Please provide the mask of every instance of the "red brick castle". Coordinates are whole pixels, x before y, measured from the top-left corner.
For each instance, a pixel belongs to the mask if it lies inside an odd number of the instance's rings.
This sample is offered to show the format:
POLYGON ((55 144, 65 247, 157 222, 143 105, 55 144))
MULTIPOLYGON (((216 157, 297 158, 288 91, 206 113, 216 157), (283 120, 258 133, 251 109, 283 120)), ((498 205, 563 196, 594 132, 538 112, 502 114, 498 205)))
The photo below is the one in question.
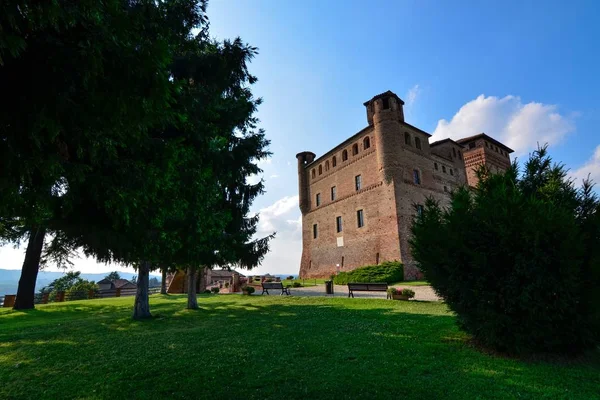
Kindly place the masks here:
POLYGON ((368 126, 318 158, 310 151, 298 153, 299 200, 302 217, 303 247, 300 269, 300 277, 327 277, 339 271, 347 271, 361 266, 399 259, 404 264, 405 280, 418 279, 419 272, 411 256, 408 241, 411 224, 416 211, 413 204, 423 205, 426 196, 432 196, 444 203, 449 200, 449 193, 461 184, 476 185, 475 167, 485 163, 493 172, 505 170, 510 164, 511 149, 483 133, 455 141, 447 139, 429 144, 430 134, 404 121, 403 101, 390 90, 374 97, 365 103, 368 126))

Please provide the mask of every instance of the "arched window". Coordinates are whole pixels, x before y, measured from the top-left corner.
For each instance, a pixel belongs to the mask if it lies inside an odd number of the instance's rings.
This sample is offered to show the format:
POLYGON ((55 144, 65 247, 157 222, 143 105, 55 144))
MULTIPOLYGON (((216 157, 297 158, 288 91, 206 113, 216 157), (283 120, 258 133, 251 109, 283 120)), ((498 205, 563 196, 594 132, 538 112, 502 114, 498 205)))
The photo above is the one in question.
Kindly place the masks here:
POLYGON ((352 154, 353 156, 358 154, 358 144, 354 144, 352 147, 352 154))
POLYGON ((407 145, 411 145, 411 138, 409 133, 407 132, 404 133, 405 140, 405 144, 407 145))
POLYGON ((342 161, 346 161, 348 158, 348 154, 347 150, 343 150, 342 155, 342 161))
POLYGON ((329 161, 326 161, 325 166, 325 171, 328 171, 329 169, 329 161))
POLYGON ((316 176, 316 172, 314 168, 312 170, 312 178, 315 178, 316 176))
POLYGON ((318 167, 318 171, 319 175, 321 175, 323 171, 322 169, 322 165, 319 165, 318 167))
POLYGON ((336 156, 333 156, 332 161, 332 167, 336 167, 337 163, 337 159, 336 156))
POLYGON ((370 139, 368 136, 364 138, 363 143, 363 149, 367 149, 370 148, 370 139))
POLYGON ((388 99, 387 97, 382 99, 382 109, 389 109, 390 107, 389 97, 388 99))
POLYGON ((417 149, 421 149, 421 142, 420 138, 416 137, 415 138, 415 146, 417 149))

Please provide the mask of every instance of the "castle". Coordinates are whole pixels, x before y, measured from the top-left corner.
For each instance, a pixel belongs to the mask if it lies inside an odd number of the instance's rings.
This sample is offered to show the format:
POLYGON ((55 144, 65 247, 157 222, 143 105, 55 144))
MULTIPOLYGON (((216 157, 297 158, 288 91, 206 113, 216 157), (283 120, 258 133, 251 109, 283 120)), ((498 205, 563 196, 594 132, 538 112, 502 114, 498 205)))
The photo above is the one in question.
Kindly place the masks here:
POLYGON ((338 272, 351 270, 364 265, 378 264, 383 261, 398 260, 404 264, 405 280, 420 279, 420 272, 411 256, 408 240, 414 215, 420 211, 427 197, 432 196, 444 204, 448 204, 450 192, 456 187, 467 184, 474 187, 477 183, 475 167, 484 164, 493 172, 506 170, 509 166, 511 149, 483 133, 455 141, 450 139, 429 143, 430 134, 404 121, 403 101, 390 90, 374 97, 365 103, 368 126, 318 158, 311 152, 305 151, 297 154, 299 186, 299 204, 302 215, 302 227, 303 247, 300 270, 300 277, 327 277, 338 272))

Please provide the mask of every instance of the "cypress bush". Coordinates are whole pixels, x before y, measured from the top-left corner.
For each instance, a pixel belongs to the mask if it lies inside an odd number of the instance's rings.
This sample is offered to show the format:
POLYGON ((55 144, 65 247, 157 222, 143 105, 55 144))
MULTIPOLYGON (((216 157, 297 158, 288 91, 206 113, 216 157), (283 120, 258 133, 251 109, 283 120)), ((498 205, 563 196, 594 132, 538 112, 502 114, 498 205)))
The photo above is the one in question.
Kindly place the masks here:
POLYGON ((402 281, 404 276, 403 268, 403 264, 397 261, 389 261, 376 265, 364 266, 348 272, 341 272, 334 277, 334 284, 344 285, 348 283, 388 283, 388 284, 402 281))
POLYGON ((566 171, 562 165, 553 164, 544 146, 532 154, 520 176, 516 162, 503 174, 490 174, 484 169, 479 170, 480 183, 476 189, 460 188, 452 194, 450 206, 443 209, 434 199, 427 199, 423 212, 413 223, 411 245, 413 254, 427 280, 456 314, 459 326, 484 345, 508 353, 564 353, 581 352, 597 345, 600 334, 600 205, 588 180, 579 191, 566 176, 566 171))

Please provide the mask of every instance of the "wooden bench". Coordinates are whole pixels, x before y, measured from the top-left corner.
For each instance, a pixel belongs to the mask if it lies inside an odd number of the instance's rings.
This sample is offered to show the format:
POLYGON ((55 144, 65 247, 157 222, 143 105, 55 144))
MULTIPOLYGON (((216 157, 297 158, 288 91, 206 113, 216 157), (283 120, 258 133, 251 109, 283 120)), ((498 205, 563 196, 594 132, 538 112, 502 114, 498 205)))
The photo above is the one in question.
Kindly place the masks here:
POLYGON ((262 286, 263 291, 262 291, 261 295, 267 293, 265 294, 269 295, 268 289, 275 290, 281 290, 281 291, 280 295, 287 294, 285 295, 290 295, 289 289, 284 287, 282 282, 264 282, 263 281, 262 286))
POLYGON ((348 288, 349 292, 348 297, 354 298, 354 291, 379 291, 386 292, 388 288, 388 283, 348 283, 348 288))

